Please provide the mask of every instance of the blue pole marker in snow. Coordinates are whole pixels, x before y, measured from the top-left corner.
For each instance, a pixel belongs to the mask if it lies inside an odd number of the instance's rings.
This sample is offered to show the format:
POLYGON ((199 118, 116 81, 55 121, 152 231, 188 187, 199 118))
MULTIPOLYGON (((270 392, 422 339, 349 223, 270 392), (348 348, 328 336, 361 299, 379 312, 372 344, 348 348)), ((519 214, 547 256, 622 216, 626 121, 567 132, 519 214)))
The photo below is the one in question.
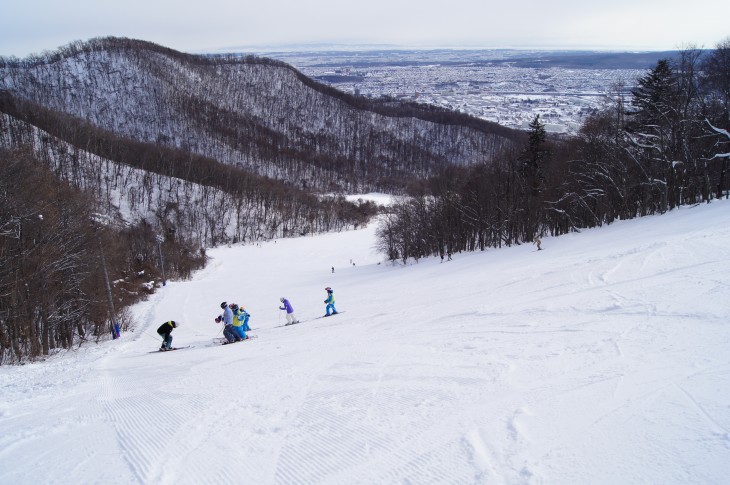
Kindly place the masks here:
POLYGON ((161 244, 164 240, 162 236, 158 235, 155 238, 158 244, 159 257, 160 257, 161 270, 163 279, 163 286, 166 286, 166 280, 164 266, 164 261, 162 252, 161 248, 161 244))

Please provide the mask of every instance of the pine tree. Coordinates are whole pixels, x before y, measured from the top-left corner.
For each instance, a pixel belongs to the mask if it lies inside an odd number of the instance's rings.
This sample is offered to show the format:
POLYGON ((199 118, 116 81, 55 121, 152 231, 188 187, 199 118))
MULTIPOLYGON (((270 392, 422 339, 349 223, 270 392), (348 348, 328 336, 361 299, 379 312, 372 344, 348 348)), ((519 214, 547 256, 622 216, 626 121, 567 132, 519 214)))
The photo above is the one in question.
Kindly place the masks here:
POLYGON ((528 183, 532 188, 533 194, 540 191, 544 182, 544 164, 549 157, 550 153, 546 145, 547 138, 545 126, 540 120, 540 116, 536 115, 529 125, 528 143, 523 153, 522 160, 522 174, 528 183))
POLYGON ((716 47, 704 60, 702 68, 704 75, 705 86, 709 94, 710 100, 715 102, 719 105, 718 116, 711 120, 713 124, 723 129, 730 129, 730 36, 716 45, 716 47))
POLYGON ((664 212, 680 203, 673 197, 677 183, 677 165, 683 160, 682 151, 682 118, 679 111, 679 95, 677 85, 677 77, 668 60, 662 58, 648 74, 638 79, 638 87, 632 91, 632 105, 634 109, 628 113, 627 132, 630 136, 631 144, 630 149, 641 166, 646 177, 642 184, 645 199, 651 201, 652 211, 664 212))
POLYGON ((628 113, 634 118, 631 127, 632 131, 645 127, 657 127, 670 125, 675 115, 675 103, 677 94, 676 77, 667 59, 663 59, 658 61, 654 69, 646 75, 638 79, 638 87, 632 91, 632 105, 636 108, 628 113))

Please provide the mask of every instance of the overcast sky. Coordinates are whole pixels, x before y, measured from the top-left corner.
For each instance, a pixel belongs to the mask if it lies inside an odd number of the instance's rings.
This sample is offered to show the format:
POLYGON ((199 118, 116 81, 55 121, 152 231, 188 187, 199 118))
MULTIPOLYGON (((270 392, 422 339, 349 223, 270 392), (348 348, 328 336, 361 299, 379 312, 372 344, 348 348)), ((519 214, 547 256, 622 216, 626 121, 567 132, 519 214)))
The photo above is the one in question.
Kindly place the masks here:
POLYGON ((270 46, 328 44, 380 44, 414 47, 575 48, 622 50, 669 50, 690 44, 710 48, 730 35, 730 0, 538 0, 364 0, 357 2, 344 0, 95 0, 0 0, 0 55, 20 57, 57 48, 75 40, 87 40, 94 37, 117 36, 146 40, 186 52, 254 51, 270 46))

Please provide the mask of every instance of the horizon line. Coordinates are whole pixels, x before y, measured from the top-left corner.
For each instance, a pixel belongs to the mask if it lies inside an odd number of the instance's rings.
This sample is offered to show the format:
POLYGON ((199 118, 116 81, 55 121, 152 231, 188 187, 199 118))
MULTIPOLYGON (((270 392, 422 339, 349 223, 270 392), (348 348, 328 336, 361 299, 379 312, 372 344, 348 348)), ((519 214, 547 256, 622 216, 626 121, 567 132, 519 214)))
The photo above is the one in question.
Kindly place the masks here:
POLYGON ((518 46, 498 46, 453 44, 455 45, 436 44, 428 45, 377 43, 289 43, 281 44, 233 45, 207 49, 197 49, 197 53, 233 53, 248 52, 332 52, 367 51, 436 51, 440 50, 487 51, 534 51, 557 52, 600 52, 623 53, 645 53, 674 52, 682 49, 678 47, 672 48, 652 48, 633 46, 537 46, 532 45, 518 46))

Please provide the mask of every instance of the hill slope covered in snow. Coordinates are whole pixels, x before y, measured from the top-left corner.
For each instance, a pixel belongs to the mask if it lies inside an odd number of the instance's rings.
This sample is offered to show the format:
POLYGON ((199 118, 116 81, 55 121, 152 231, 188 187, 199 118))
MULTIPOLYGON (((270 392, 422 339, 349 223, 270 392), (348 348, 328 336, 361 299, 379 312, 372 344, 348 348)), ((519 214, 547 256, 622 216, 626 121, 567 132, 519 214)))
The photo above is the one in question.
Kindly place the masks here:
MULTIPOLYGON (((98 128, 138 142, 151 143, 214 159, 219 162, 290 183, 304 189, 317 191, 375 189, 401 190, 408 181, 433 174, 450 165, 466 165, 493 161, 500 151, 522 137, 518 132, 450 110, 387 99, 375 100, 349 95, 314 81, 280 61, 254 57, 189 55, 144 41, 119 38, 104 38, 71 44, 59 50, 21 60, 0 58, 0 88, 13 96, 83 120, 98 128)), ((62 130, 53 124, 38 127, 50 132, 62 130)))
POLYGON ((458 256, 446 264, 434 259, 403 267, 386 264, 373 252, 375 225, 356 231, 211 250, 212 263, 189 282, 174 282, 134 309, 140 328, 121 339, 43 363, 0 369, 0 483, 171 483, 180 484, 263 483, 721 483, 730 473, 730 290, 730 206, 726 200, 542 241, 544 252, 526 245, 458 256), (213 345, 218 328, 213 321, 221 300, 236 301, 251 312, 254 340, 229 346, 213 345), (156 327, 170 318, 184 322, 173 334, 175 345, 192 347, 168 354, 152 353, 159 345, 156 327), (290 298, 303 324, 285 328, 278 308, 280 296, 290 298), (333 286, 341 315, 323 320, 325 286, 333 286))

